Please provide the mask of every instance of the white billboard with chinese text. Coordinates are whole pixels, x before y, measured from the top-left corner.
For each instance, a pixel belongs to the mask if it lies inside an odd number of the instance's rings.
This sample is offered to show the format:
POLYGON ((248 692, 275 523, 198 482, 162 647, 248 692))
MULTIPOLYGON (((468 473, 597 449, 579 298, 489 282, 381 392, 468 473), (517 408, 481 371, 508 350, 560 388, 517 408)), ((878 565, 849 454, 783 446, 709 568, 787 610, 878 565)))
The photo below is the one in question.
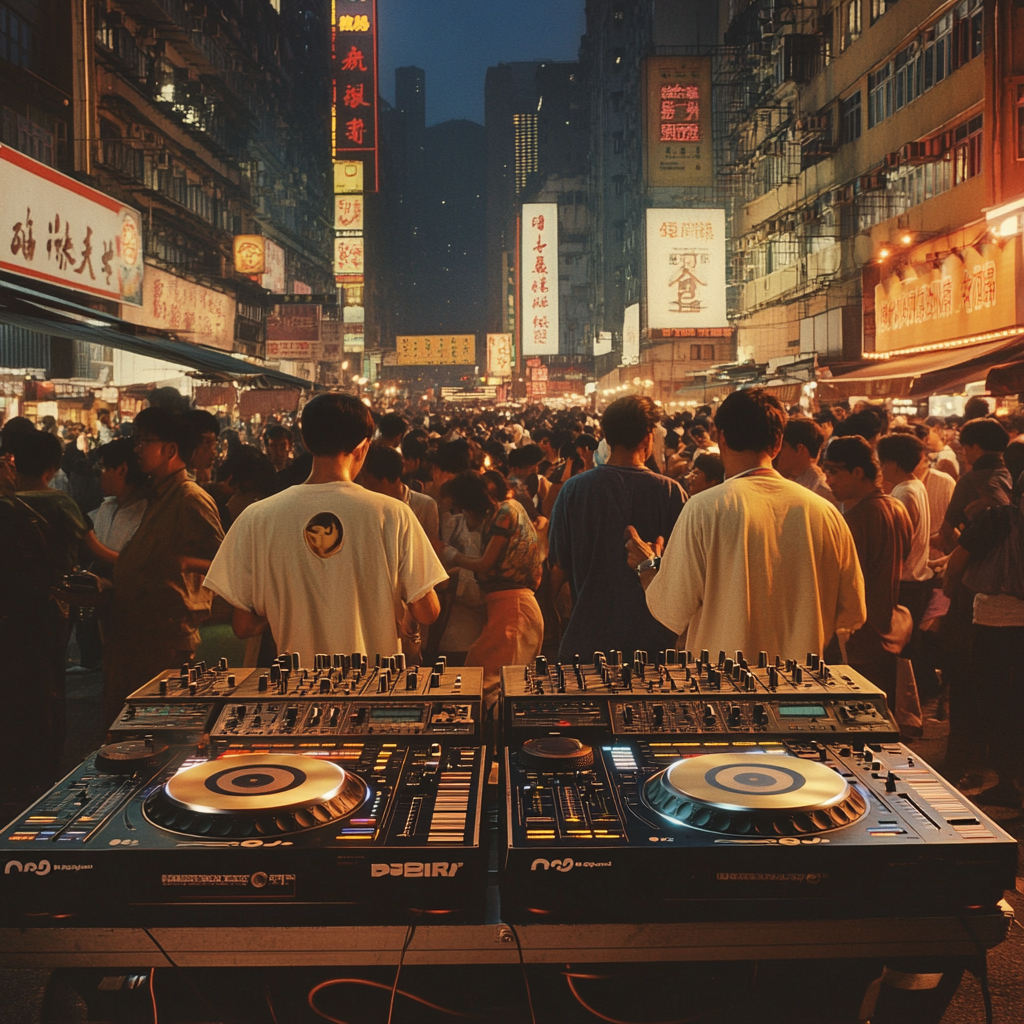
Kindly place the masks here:
POLYGON ((512 335, 508 333, 492 333, 487 335, 487 375, 495 377, 510 377, 512 373, 513 358, 512 335))
POLYGON ((521 268, 521 293, 522 355, 558 354, 559 349, 558 254, 558 206, 553 203, 524 204, 522 208, 520 264, 521 268))
POLYGON ((265 242, 265 268, 261 278, 261 286, 272 293, 279 294, 286 292, 285 279, 285 252, 283 248, 268 238, 265 242))
POLYGON ((229 295, 197 284, 150 266, 147 270, 144 283, 144 299, 142 307, 125 306, 122 310, 122 317, 132 323, 171 331, 182 335, 184 340, 229 352, 233 350, 235 309, 235 300, 229 295))
POLYGON ((635 365, 640 362, 640 307, 638 303, 625 307, 623 325, 623 344, 621 365, 626 366, 635 365))
POLYGON ((692 327, 728 327, 726 297, 725 211, 721 209, 648 209, 646 226, 648 327, 652 329, 692 327))
POLYGON ((334 198, 334 228, 338 234, 362 236, 364 224, 363 207, 363 196, 359 194, 336 194, 334 198))
POLYGON ((336 237, 334 243, 334 275, 362 275, 364 271, 364 246, 362 237, 336 237))
POLYGON ((594 342, 593 355, 598 356, 608 354, 612 351, 613 343, 612 332, 606 331, 600 331, 597 336, 594 342))
POLYGON ((6 146, 0 145, 0 216, 5 234, 0 250, 0 270, 69 288, 97 297, 138 306, 143 303, 143 245, 141 215, 136 210, 6 146))

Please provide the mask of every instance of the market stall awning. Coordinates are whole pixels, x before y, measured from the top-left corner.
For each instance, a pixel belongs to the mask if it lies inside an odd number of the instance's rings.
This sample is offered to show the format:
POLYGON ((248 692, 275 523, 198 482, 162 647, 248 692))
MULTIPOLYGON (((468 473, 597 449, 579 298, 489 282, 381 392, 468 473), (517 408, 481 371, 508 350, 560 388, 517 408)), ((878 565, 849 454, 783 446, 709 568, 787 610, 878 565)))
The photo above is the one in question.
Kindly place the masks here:
POLYGON ((39 333, 112 347, 206 372, 241 377, 260 376, 277 386, 308 389, 314 386, 310 381, 244 360, 225 352, 178 340, 164 332, 135 325, 116 317, 3 280, 0 284, 0 321, 39 333))
POLYGON ((835 400, 857 396, 872 398, 908 397, 955 391, 968 383, 985 379, 988 372, 995 364, 1014 364, 1024 358, 1024 335, 1014 338, 963 347, 876 360, 849 372, 819 381, 818 398, 826 400, 835 400))

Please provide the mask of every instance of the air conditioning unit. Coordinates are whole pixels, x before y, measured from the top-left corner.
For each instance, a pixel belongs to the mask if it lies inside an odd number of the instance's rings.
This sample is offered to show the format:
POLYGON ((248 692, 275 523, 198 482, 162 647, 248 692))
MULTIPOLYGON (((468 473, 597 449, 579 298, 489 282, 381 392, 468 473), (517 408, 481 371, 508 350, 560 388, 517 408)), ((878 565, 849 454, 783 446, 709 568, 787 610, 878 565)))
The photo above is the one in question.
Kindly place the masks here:
POLYGON ((900 151, 887 153, 884 162, 886 169, 893 170, 897 169, 900 165, 900 151))
POLYGON ((133 122, 129 127, 129 133, 131 138, 140 139, 144 137, 144 130, 142 125, 133 122))
POLYGON ((932 148, 932 156, 939 157, 950 151, 953 146, 953 131, 946 131, 934 137, 930 141, 932 148))
POLYGON ((907 143, 899 150, 899 160, 901 164, 917 164, 928 162, 932 156, 932 151, 931 140, 907 143))
POLYGON ((159 170, 166 170, 170 168, 171 162, 170 154, 167 150, 163 150, 156 154, 155 165, 159 170))
POLYGON ((827 116, 821 115, 809 115, 800 118, 795 122, 795 127, 798 132, 813 133, 819 133, 828 129, 828 120, 827 116))
POLYGON ((885 175, 880 174, 863 176, 859 178, 859 190, 863 192, 883 190, 887 185, 887 181, 885 175))
POLYGON ((800 211, 800 222, 804 224, 811 223, 816 219, 813 207, 807 207, 800 211))
POLYGON ((837 199, 834 201, 840 204, 853 204, 855 196, 855 190, 854 185, 850 184, 840 189, 836 190, 837 199))

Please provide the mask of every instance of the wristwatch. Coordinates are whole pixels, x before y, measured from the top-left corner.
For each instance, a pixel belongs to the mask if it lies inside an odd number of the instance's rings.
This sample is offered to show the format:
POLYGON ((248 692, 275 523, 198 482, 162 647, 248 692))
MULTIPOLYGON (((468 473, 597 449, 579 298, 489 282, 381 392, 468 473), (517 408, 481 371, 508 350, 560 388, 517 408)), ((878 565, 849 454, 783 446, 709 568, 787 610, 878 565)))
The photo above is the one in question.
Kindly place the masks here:
POLYGON ((641 579, 648 574, 652 575, 657 573, 660 568, 661 560, 661 556, 653 556, 640 563, 637 567, 636 572, 641 579))

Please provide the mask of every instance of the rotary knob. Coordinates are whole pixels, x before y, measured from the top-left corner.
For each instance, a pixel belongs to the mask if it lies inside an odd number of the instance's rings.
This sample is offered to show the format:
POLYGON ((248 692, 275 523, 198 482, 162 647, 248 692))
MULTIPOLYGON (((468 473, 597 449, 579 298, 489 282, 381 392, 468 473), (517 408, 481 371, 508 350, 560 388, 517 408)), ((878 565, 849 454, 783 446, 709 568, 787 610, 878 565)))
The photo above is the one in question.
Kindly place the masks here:
POLYGON ((523 767, 554 771, 574 771, 592 766, 594 760, 593 749, 574 737, 560 736, 549 736, 527 740, 519 751, 519 758, 523 767))

